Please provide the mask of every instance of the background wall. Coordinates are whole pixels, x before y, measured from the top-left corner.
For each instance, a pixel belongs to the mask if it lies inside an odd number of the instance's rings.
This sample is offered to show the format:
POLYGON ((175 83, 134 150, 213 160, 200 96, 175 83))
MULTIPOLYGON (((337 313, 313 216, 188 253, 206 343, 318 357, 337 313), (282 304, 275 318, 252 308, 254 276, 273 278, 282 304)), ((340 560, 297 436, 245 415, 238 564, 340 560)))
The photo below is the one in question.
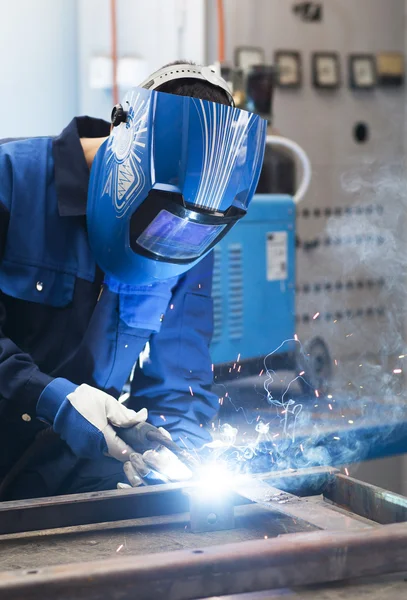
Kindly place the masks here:
MULTIPOLYGON (((204 61, 205 38, 204 34, 205 26, 204 9, 206 0, 117 0, 118 43, 118 57, 129 56, 146 60, 146 69, 149 74, 170 61, 185 58, 199 62, 204 61)), ((109 0, 78 0, 80 85, 79 104, 80 113, 109 118, 112 106, 111 91, 91 89, 89 68, 92 57, 110 55, 111 45, 109 0)))
POLYGON ((1 83, 0 106, 1 121, 0 126, 0 137, 32 136, 58 133, 63 128, 76 112, 78 107, 77 62, 77 25, 76 0, 20 0, 16 2, 0 0, 0 79, 1 83))
MULTIPOLYGON (((275 50, 299 50, 303 58, 303 88, 299 90, 277 90, 275 100, 275 126, 282 134, 293 138, 305 148, 311 158, 313 169, 312 185, 298 212, 298 235, 299 239, 297 279, 298 285, 298 332, 305 339, 319 334, 332 339, 333 351, 338 358, 363 353, 366 347, 378 354, 382 340, 377 333, 387 326, 386 318, 381 318, 379 309, 386 309, 386 302, 378 280, 389 275, 386 265, 365 264, 363 269, 353 261, 355 256, 371 257, 387 252, 388 248, 377 248, 377 237, 370 243, 353 244, 343 238, 336 243, 335 237, 353 237, 366 233, 355 226, 355 211, 346 214, 346 208, 358 204, 362 205, 359 223, 374 230, 379 223, 384 230, 388 221, 392 230, 391 215, 381 214, 395 207, 386 196, 386 172, 400 163, 404 145, 404 89, 378 89, 373 92, 353 92, 348 87, 347 57, 351 52, 376 53, 383 51, 404 51, 404 0, 323 0, 324 16, 322 23, 305 23, 291 10, 295 2, 274 0, 225 0, 226 22, 226 57, 232 63, 235 46, 259 46, 265 49, 267 62, 272 63, 275 50), (342 87, 336 91, 318 91, 311 86, 311 53, 317 51, 339 52, 342 68, 342 87), (349 321, 340 318, 335 331, 323 318, 313 321, 312 316, 317 313, 346 316, 346 310, 354 311, 363 310, 363 316, 353 319, 351 326, 359 331, 349 342, 349 321), (353 129, 357 122, 365 122, 370 127, 370 141, 359 146, 354 140, 353 129), (364 186, 365 179, 384 165, 381 185, 374 189, 364 186), (347 289, 347 284, 354 279, 362 282, 364 287, 347 289), (324 293, 326 284, 332 284, 332 292, 324 293), (370 219, 365 209, 372 206, 373 215, 370 219), (335 220, 326 216, 327 212, 340 218, 335 220), (345 267, 349 261, 349 276, 345 267), (373 219, 379 213, 379 222, 373 219)), ((208 0, 208 58, 211 62, 216 56, 215 1, 208 0)))

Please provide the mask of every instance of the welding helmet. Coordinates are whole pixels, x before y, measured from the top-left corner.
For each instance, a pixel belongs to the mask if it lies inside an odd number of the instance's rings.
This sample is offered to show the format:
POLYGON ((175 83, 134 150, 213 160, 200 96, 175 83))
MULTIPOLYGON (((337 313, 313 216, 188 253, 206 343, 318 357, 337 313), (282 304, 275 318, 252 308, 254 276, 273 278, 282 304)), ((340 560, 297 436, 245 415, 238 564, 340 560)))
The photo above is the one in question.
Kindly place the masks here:
POLYGON ((140 87, 132 89, 112 113, 113 132, 97 152, 91 171, 88 196, 87 223, 90 244, 96 261, 106 274, 124 284, 143 285, 181 275, 203 258, 246 213, 259 179, 265 147, 266 122, 256 115, 234 108, 226 83, 208 68, 187 65, 165 68, 153 75, 140 87), (155 91, 163 82, 182 78, 204 79, 226 91, 231 101, 231 106, 155 91))

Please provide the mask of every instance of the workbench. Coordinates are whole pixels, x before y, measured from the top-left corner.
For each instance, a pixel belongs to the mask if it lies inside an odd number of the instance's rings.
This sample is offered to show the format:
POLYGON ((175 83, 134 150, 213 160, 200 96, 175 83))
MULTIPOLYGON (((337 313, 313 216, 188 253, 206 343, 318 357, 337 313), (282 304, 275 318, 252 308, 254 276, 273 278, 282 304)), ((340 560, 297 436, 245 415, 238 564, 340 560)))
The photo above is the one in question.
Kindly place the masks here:
POLYGON ((335 470, 320 468, 297 472, 263 474, 259 482, 291 491, 251 504, 246 498, 235 499, 235 528, 228 530, 191 533, 185 485, 175 484, 150 488, 91 493, 55 498, 3 503, 0 508, 0 600, 51 598, 55 600, 81 599, 156 599, 179 600, 220 597, 223 591, 241 594, 230 598, 242 600, 281 598, 329 600, 360 598, 400 600, 407 596, 407 499, 345 476, 335 470), (361 576, 368 578, 358 583, 348 581, 361 576), (269 583, 273 591, 265 592, 269 583))

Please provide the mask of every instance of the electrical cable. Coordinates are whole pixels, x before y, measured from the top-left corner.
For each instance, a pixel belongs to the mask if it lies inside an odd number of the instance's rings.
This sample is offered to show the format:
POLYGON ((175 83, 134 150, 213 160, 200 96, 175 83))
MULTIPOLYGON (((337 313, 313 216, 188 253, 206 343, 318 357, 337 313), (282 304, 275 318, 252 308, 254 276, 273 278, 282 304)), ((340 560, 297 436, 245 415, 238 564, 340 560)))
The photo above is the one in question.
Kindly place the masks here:
POLYGON ((299 144, 290 139, 283 137, 273 135, 269 135, 266 139, 267 144, 276 146, 280 146, 290 150, 300 161, 302 168, 302 180, 294 196, 295 203, 298 203, 305 197, 310 185, 312 174, 312 169, 311 162, 307 154, 299 144))
POLYGON ((112 87, 113 105, 117 105, 119 102, 119 94, 117 76, 118 61, 117 50, 117 11, 116 0, 111 0, 110 3, 111 36, 111 47, 112 69, 112 87))
POLYGON ((224 9, 223 0, 217 0, 217 9, 218 31, 218 55, 217 60, 220 64, 224 63, 225 59, 225 24, 224 9))

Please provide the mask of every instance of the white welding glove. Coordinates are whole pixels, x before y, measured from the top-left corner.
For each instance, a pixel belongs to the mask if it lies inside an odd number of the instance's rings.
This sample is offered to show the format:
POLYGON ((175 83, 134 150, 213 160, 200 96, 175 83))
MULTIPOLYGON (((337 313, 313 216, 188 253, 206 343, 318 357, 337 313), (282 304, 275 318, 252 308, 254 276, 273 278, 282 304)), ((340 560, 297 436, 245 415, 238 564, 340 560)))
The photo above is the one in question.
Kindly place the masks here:
POLYGON ((128 461, 133 449, 124 442, 117 434, 112 426, 128 428, 146 420, 148 415, 147 409, 143 409, 137 412, 127 408, 107 393, 87 385, 83 384, 67 395, 57 410, 53 423, 53 428, 68 445, 77 456, 84 458, 99 458, 102 453, 123 462, 128 461))
MULTIPOLYGON (((132 487, 136 487, 145 483, 151 483, 159 479, 165 482, 185 481, 192 477, 192 473, 188 467, 178 459, 176 455, 168 449, 162 446, 158 446, 156 450, 147 450, 142 455, 134 452, 129 456, 130 460, 124 464, 124 471, 128 481, 132 487)), ((162 428, 158 430, 171 439, 169 432, 162 428)), ((119 483, 117 488, 122 489, 129 486, 119 483)))

